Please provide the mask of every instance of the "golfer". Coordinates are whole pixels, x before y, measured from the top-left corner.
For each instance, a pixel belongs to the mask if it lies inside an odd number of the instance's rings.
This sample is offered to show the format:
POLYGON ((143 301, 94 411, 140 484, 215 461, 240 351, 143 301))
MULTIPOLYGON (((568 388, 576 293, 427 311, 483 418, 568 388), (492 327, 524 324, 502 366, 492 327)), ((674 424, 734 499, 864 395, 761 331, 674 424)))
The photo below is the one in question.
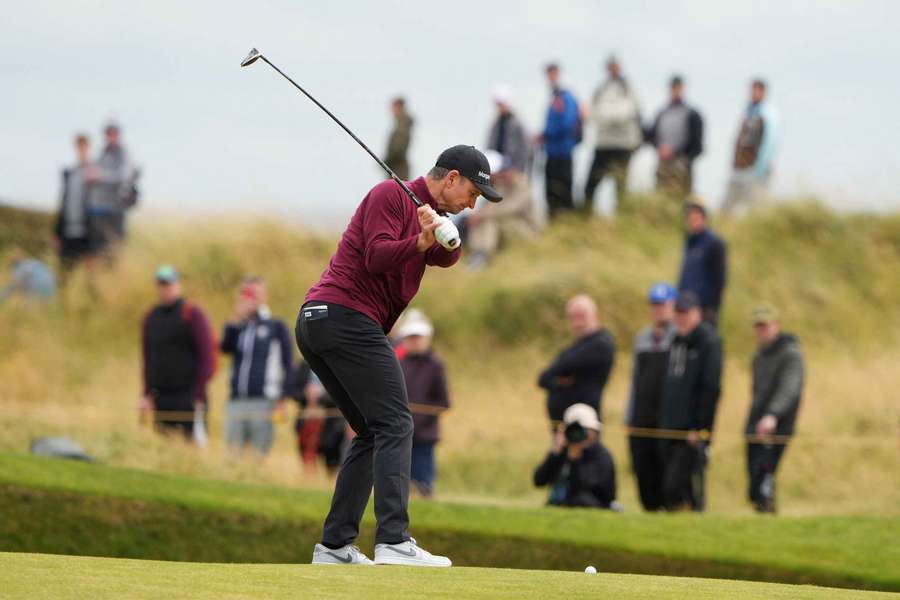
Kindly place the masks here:
POLYGON ((376 185, 360 203, 321 279, 308 292, 298 317, 296 335, 299 349, 357 435, 340 469, 321 542, 314 547, 313 564, 373 564, 353 543, 374 484, 376 527, 374 564, 449 567, 450 559, 433 555, 418 546, 409 533, 408 503, 413 426, 402 370, 386 335, 417 291, 427 266, 450 267, 459 260, 460 249, 448 250, 436 243, 435 230, 441 222, 438 212, 455 214, 474 206, 479 194, 496 203, 502 198, 490 185, 490 168, 486 157, 474 147, 458 145, 443 152, 429 173, 407 184, 425 205, 417 209, 397 182, 389 180, 376 185))

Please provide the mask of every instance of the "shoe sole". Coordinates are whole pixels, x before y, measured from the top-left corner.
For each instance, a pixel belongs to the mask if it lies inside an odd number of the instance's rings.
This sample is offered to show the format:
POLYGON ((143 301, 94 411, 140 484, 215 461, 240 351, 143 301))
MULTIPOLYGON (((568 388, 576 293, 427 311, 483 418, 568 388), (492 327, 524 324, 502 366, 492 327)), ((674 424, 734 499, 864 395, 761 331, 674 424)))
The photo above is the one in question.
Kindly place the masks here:
POLYGON ((324 565, 347 566, 373 566, 374 563, 352 562, 345 563, 345 562, 326 560, 317 560, 314 558, 310 564, 317 565, 324 565))
POLYGON ((399 558, 375 559, 375 565, 413 566, 418 567, 450 568, 453 564, 438 564, 430 561, 399 558))

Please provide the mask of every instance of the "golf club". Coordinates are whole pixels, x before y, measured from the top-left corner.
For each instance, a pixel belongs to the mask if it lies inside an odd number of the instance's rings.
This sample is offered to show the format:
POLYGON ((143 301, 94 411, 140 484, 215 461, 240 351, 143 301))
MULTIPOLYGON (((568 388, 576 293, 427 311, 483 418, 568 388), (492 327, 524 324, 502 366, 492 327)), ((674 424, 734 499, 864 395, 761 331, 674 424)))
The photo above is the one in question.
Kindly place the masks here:
MULTIPOLYGON (((245 67, 249 66, 261 59, 288 81, 324 112, 361 146, 395 182, 399 184, 408 197, 419 207, 425 205, 407 185, 361 140, 329 110, 314 97, 255 48, 252 48, 246 57, 241 61, 240 66, 245 67)), ((441 245, 450 250, 458 248, 461 242, 457 227, 447 217, 442 217, 442 222, 434 232, 436 239, 441 245)))

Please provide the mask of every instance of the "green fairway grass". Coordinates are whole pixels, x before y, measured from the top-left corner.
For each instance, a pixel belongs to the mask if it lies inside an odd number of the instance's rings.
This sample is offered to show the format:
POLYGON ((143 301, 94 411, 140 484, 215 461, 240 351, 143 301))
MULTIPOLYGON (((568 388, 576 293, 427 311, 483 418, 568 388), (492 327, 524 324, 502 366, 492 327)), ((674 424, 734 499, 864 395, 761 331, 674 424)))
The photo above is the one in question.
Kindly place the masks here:
MULTIPOLYGON (((479 506, 442 503, 412 502, 411 509, 413 531, 428 549, 451 556, 458 565, 577 570, 592 563, 602 571, 629 572, 760 580, 900 591, 899 520, 874 517, 803 517, 785 518, 623 514, 585 510, 479 506)), ((307 562, 328 504, 328 493, 227 482, 11 454, 0 454, 0 550, 212 562, 307 562)), ((367 516, 360 545, 371 551, 371 514, 367 516)))
POLYGON ((803 600, 850 599, 873 600, 898 596, 893 594, 750 582, 600 573, 596 575, 572 572, 474 568, 422 569, 395 567, 346 567, 342 566, 215 564, 165 562, 26 554, 0 553, 0 586, 6 599, 49 597, 59 600, 89 598, 96 600, 130 598, 152 599, 191 598, 197 600, 210 599, 283 598, 368 600, 401 596, 435 599, 498 599, 520 600, 525 598, 706 599, 780 599, 803 600))

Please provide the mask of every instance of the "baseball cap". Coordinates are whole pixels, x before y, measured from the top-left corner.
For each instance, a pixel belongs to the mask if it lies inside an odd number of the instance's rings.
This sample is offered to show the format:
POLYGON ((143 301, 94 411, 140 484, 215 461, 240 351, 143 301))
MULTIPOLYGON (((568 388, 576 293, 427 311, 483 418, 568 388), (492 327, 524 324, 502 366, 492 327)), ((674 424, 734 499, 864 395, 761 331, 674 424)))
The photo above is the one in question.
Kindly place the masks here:
POLYGON ((753 324, 767 324, 779 321, 779 315, 777 309, 770 305, 766 304, 753 308, 752 315, 753 324))
POLYGON ((179 272, 171 265, 165 264, 158 267, 155 273, 155 280, 159 283, 171 284, 179 280, 179 272))
POLYGON ((411 320, 411 321, 403 324, 400 328, 398 334, 401 339, 413 336, 433 337, 433 327, 427 320, 411 320))
POLYGON ((707 209, 704 200, 698 196, 694 195, 690 195, 687 199, 684 206, 685 212, 694 209, 699 210, 703 215, 707 215, 707 209))
POLYGON ((473 146, 459 145, 446 149, 438 158, 435 166, 457 171, 472 182, 485 198, 492 202, 499 202, 503 197, 490 185, 491 173, 490 165, 485 155, 473 146))
POLYGON ((593 430, 598 432, 603 428, 595 410, 589 405, 582 403, 577 403, 567 408, 563 416, 563 421, 566 426, 577 423, 585 429, 593 430))
POLYGON ((648 293, 648 299, 651 304, 661 304, 677 298, 677 292, 674 287, 667 283, 663 282, 660 282, 653 284, 648 293))
POLYGON ((683 291, 678 294, 675 306, 675 310, 678 312, 686 312, 692 309, 700 307, 700 301, 698 297, 694 292, 688 291, 683 291))
POLYGON ((507 84, 497 84, 492 91, 492 98, 495 103, 502 103, 510 106, 512 98, 512 90, 507 84))

